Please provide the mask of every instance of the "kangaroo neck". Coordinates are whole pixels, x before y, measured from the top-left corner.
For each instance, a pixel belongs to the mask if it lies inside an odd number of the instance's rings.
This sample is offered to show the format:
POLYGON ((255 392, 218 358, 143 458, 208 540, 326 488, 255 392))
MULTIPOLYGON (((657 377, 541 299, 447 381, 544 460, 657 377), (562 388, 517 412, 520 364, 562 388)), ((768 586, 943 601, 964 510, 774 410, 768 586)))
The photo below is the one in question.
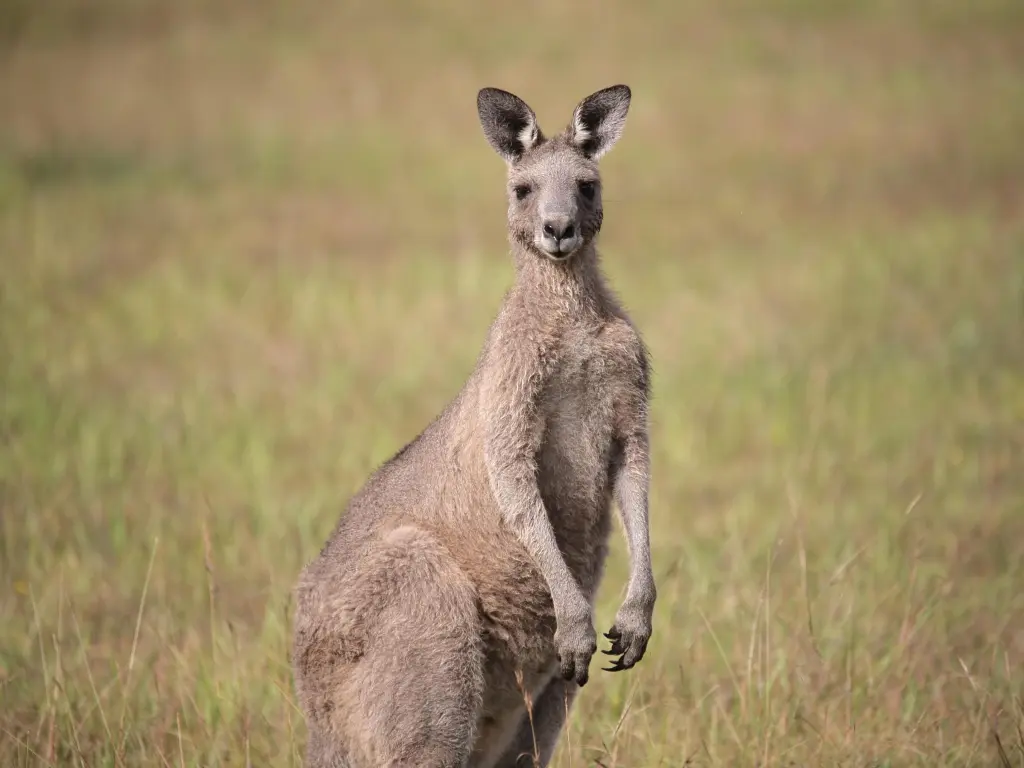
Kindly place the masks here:
POLYGON ((599 267, 597 251, 593 243, 589 243, 564 262, 557 262, 539 255, 518 244, 513 245, 516 268, 515 292, 522 294, 538 309, 545 306, 578 312, 588 310, 599 312, 604 307, 607 290, 599 267))

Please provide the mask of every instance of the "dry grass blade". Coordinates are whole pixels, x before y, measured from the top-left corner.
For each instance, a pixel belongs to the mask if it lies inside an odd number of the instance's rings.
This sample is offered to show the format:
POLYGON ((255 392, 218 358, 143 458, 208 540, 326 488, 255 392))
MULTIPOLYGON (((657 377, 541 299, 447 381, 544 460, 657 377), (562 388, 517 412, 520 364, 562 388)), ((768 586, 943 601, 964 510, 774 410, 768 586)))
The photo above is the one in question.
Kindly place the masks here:
POLYGON ((1018 704, 1018 711, 1015 715, 1015 727, 1017 738, 1018 736, 1017 748, 1021 755, 1022 760, 1022 764, 1024 764, 1024 725, 1021 724, 1024 722, 1024 708, 1021 707, 1019 698, 1016 703, 1018 704))
POLYGON ((564 719, 564 727, 566 736, 568 757, 569 768, 572 768, 573 764, 572 738, 570 716, 570 704, 568 694, 568 690, 565 690, 563 697, 564 719))
MULTIPOLYGON (((215 665, 217 662, 216 631, 216 607, 217 591, 213 560, 213 548, 211 542, 207 521, 204 517, 201 523, 201 531, 203 546, 203 563, 207 578, 210 643, 210 653, 215 665)), ((206 502, 207 512, 212 508, 207 498, 206 502)), ((219 688, 217 692, 218 698, 220 694, 219 688)))
POLYGON ((180 721, 180 715, 176 713, 175 717, 177 741, 179 757, 179 762, 180 768, 185 768, 185 758, 183 744, 182 733, 180 721))
POLYGON ((122 691, 123 703, 119 723, 120 736, 118 746, 118 755, 122 757, 128 736, 128 731, 126 727, 126 722, 129 701, 128 692, 135 663, 143 615, 151 576, 159 542, 159 537, 154 538, 144 581, 137 613, 125 681, 122 691))
POLYGON ((790 509, 794 519, 795 532, 797 537, 801 592, 803 596, 808 633, 812 648, 820 661, 821 654, 815 630, 812 603, 809 584, 806 545, 804 535, 804 523, 800 516, 797 495, 791 478, 787 478, 786 489, 790 509))
MULTIPOLYGON (((762 585, 755 611, 755 615, 751 625, 747 657, 746 691, 754 691, 754 683, 753 678, 755 657, 759 636, 758 631, 761 621, 761 615, 765 600, 765 590, 762 585)), ((752 714, 749 707, 749 696, 741 696, 741 703, 742 714, 748 721, 752 714)))
POLYGON ((531 696, 525 687, 523 674, 521 670, 517 669, 515 673, 515 678, 524 702, 531 732, 532 744, 532 761, 535 768, 539 768, 540 764, 540 758, 534 725, 533 712, 533 704, 531 696))
POLYGON ((611 745, 611 756, 613 760, 617 760, 617 739, 621 729, 628 716, 631 711, 636 691, 635 683, 631 688, 611 735, 608 740, 611 745))
POLYGON ((17 744, 22 748, 31 756, 46 766, 51 767, 55 765, 53 762, 37 752, 27 743, 15 734, 4 728, 0 728, 5 736, 13 743, 17 744))
POLYGON ((993 727, 991 732, 996 746, 997 752, 1000 762, 1001 768, 1013 768, 1011 761, 1003 745, 997 729, 993 727))
MULTIPOLYGON (((767 559, 764 592, 765 598, 764 621, 764 660, 762 688, 764 692, 762 712, 765 723, 771 723, 771 692, 774 675, 772 670, 771 641, 770 627, 771 623, 771 576, 778 545, 774 543, 767 559)), ((764 744, 762 761, 765 766, 769 763, 772 731, 770 725, 762 729, 764 734, 764 744)), ((778 541, 776 536, 774 542, 778 541)))
MULTIPOLYGON (((87 654, 87 646, 82 635, 76 612, 72 606, 71 615, 78 641, 83 664, 94 699, 96 708, 100 716, 106 738, 111 745, 115 743, 105 712, 100 695, 95 682, 87 654)), ((122 764, 118 755, 118 765, 122 764)))
POLYGON ((714 642, 720 657, 725 665, 738 697, 742 698, 743 692, 730 660, 715 631, 703 611, 698 608, 697 611, 714 642))
POLYGON ((49 734, 46 741, 49 748, 45 759, 51 762, 53 758, 52 749, 53 739, 54 719, 50 691, 50 673, 44 646, 43 635, 38 606, 36 601, 33 587, 29 584, 29 595, 33 613, 33 620, 38 646, 42 679, 42 687, 45 697, 44 705, 41 709, 36 739, 38 739, 46 719, 46 714, 50 713, 49 724, 49 734))
POLYGON ((863 545, 857 550, 842 563, 833 573, 829 581, 830 586, 835 585, 843 576, 849 567, 867 550, 867 546, 863 545))

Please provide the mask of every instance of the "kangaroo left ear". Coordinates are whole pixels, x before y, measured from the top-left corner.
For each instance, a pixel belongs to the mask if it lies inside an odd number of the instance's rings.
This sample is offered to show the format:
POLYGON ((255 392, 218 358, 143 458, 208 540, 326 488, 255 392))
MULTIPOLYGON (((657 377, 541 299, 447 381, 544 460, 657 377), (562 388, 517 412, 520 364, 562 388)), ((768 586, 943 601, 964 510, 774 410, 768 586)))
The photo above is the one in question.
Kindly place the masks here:
POLYGON ((596 92, 582 100, 575 109, 569 132, 570 140, 580 148, 586 157, 596 160, 606 153, 618 141, 623 131, 631 99, 631 89, 625 85, 615 85, 596 92))
POLYGON ((494 150, 510 164, 518 162, 526 152, 543 139, 534 111, 519 97, 511 93, 500 89, 488 87, 480 90, 477 98, 478 116, 486 138, 494 150))

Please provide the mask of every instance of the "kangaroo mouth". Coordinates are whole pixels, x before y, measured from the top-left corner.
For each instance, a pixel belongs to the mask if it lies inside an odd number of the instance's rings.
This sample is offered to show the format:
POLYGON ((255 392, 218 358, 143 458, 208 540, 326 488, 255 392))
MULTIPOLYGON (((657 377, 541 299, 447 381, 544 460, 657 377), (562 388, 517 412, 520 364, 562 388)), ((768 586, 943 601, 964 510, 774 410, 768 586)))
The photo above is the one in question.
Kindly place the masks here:
POLYGON ((565 261, 577 252, 582 245, 583 241, 581 237, 577 236, 556 241, 552 238, 543 236, 538 238, 535 244, 538 250, 545 256, 554 261, 565 261))

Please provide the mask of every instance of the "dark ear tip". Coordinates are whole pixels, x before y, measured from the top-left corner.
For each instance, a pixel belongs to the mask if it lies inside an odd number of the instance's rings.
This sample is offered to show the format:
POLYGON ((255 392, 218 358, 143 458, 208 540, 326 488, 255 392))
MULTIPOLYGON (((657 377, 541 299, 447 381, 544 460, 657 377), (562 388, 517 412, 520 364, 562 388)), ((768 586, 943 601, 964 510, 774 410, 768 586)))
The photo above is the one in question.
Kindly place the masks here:
POLYGON ((519 98, 510 92, 496 87, 483 87, 478 91, 477 100, 478 104, 488 101, 521 101, 519 98))
POLYGON ((613 93, 618 96, 628 101, 631 99, 631 89, 628 85, 622 84, 617 84, 606 89, 609 93, 613 93))
POLYGON ((628 85, 622 84, 616 84, 597 91, 584 99, 580 106, 584 104, 601 104, 608 108, 617 104, 627 109, 631 101, 632 90, 628 85))
POLYGON ((486 101, 493 97, 495 89, 491 87, 483 87, 478 92, 476 100, 478 107, 482 106, 486 101))

